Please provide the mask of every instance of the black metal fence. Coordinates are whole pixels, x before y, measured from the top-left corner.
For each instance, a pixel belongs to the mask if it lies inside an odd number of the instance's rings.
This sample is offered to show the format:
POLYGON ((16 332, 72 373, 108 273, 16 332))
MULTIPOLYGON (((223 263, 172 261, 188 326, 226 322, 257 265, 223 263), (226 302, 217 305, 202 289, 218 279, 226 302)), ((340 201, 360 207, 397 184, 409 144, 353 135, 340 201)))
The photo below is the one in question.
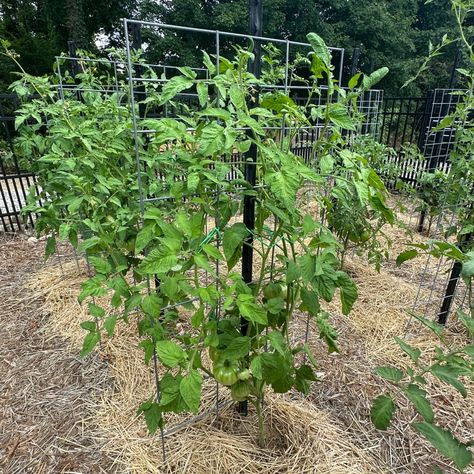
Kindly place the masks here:
MULTIPOLYGON (((454 128, 447 128, 436 132, 432 130, 455 107, 461 96, 455 94, 449 89, 437 89, 429 92, 425 97, 404 97, 382 98, 379 91, 369 91, 379 95, 366 96, 361 109, 367 116, 364 132, 376 137, 379 142, 393 148, 397 152, 388 157, 390 166, 398 173, 397 178, 415 187, 419 186, 421 174, 427 171, 433 171, 437 169, 449 170, 449 156, 454 140, 454 128), (413 145, 421 152, 417 157, 407 152, 407 148, 413 145)), ((22 216, 21 211, 25 204, 29 188, 35 184, 35 177, 18 159, 14 152, 13 141, 15 133, 15 111, 19 105, 17 97, 13 94, 0 94, 0 231, 13 232, 32 227, 34 223, 34 215, 22 216)), ((309 156, 312 146, 318 135, 316 130, 303 130, 293 148, 294 152, 304 157, 309 156)), ((395 186, 393 181, 387 181, 389 187, 395 186)))
POLYGON ((15 112, 19 106, 19 102, 16 94, 0 94, 0 172, 0 231, 9 232, 14 232, 34 226, 34 215, 23 216, 21 210, 25 205, 29 187, 36 185, 34 174, 23 167, 14 151, 13 143, 15 132, 15 112))
MULTIPOLYGON (((379 141, 394 149, 396 153, 389 157, 390 163, 396 170, 398 174, 397 178, 415 187, 419 186, 423 173, 438 170, 449 171, 449 155, 453 147, 455 135, 455 126, 451 126, 438 131, 434 130, 441 120, 453 111, 462 96, 458 94, 459 91, 451 89, 436 89, 431 91, 424 97, 405 97, 385 98, 379 116, 380 128, 379 141), (420 153, 415 153, 416 149, 420 153)), ((394 183, 389 181, 389 187, 394 183)))

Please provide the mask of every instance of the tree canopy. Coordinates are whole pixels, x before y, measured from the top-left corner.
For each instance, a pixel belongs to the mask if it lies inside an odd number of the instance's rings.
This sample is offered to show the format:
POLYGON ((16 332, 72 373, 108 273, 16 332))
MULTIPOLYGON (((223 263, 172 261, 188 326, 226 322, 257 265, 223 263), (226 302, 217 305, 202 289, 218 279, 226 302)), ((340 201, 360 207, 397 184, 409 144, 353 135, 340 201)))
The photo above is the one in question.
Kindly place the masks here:
MULTIPOLYGON (((398 94, 401 85, 415 72, 423 57, 427 54, 429 41, 436 42, 446 33, 450 34, 455 29, 449 13, 450 3, 443 0, 433 0, 429 5, 423 0, 367 0, 363 2, 352 0, 264 0, 264 36, 281 37, 304 42, 307 32, 316 31, 330 45, 346 48, 346 80, 353 48, 360 48, 359 69, 368 72, 386 65, 391 69, 382 86, 389 95, 398 94)), ((50 71, 54 56, 67 49, 67 40, 74 40, 78 47, 93 50, 97 49, 96 36, 99 32, 106 36, 111 44, 120 45, 122 40, 121 17, 132 17, 166 23, 246 33, 248 17, 248 0, 169 0, 162 2, 155 0, 0 0, 0 36, 9 40, 12 46, 20 55, 27 70, 33 74, 40 74, 50 71)), ((198 65, 201 57, 199 49, 211 49, 213 38, 197 33, 167 33, 153 36, 144 32, 144 39, 149 46, 147 52, 152 60, 183 64, 198 65)), ((419 94, 425 89, 448 86, 456 47, 451 47, 433 63, 430 72, 415 84, 411 84, 404 94, 419 94)), ((0 63, 0 80, 4 87, 13 80, 11 73, 13 65, 2 59, 0 63)))

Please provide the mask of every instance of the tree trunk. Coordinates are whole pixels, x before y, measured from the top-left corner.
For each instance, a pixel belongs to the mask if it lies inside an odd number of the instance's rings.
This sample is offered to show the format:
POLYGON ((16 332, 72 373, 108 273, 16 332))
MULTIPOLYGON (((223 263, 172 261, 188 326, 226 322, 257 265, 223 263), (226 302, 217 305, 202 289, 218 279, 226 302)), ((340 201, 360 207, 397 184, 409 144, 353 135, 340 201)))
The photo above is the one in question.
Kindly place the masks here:
POLYGON ((67 17, 67 24, 69 39, 75 42, 76 46, 80 48, 84 48, 88 47, 88 40, 82 0, 65 0, 65 4, 67 17))

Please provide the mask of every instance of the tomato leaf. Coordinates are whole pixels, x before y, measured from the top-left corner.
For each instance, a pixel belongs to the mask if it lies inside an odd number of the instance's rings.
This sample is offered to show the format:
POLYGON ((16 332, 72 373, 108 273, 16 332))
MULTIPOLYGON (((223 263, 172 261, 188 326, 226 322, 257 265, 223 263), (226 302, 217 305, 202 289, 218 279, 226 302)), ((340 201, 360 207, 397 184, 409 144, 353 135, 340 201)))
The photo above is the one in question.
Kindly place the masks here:
POLYGON ((418 431, 442 454, 446 457, 452 460, 461 471, 472 462, 472 454, 465 445, 455 438, 452 433, 433 424, 425 422, 412 423, 412 426, 418 431))
POLYGON ((416 385, 411 383, 405 390, 405 394, 411 402, 412 402, 416 409, 423 417, 428 423, 432 423, 434 419, 433 411, 430 403, 426 397, 426 392, 416 385))
POLYGON ((401 339, 397 337, 395 337, 395 339, 397 343, 404 352, 415 362, 419 359, 421 353, 420 349, 411 346, 401 339))
POLYGON ((383 67, 379 69, 378 69, 373 72, 368 76, 364 75, 363 80, 362 86, 364 90, 368 90, 370 89, 379 82, 389 73, 389 69, 387 67, 383 67))
POLYGON ((374 400, 370 413, 370 416, 373 423, 376 428, 382 430, 386 430, 390 424, 396 408, 395 404, 391 396, 387 395, 381 395, 374 400))
POLYGON ((321 310, 317 293, 312 290, 308 290, 305 288, 301 288, 300 292, 302 301, 300 308, 303 311, 307 311, 313 316, 318 315, 321 310))
POLYGON ((336 342, 338 337, 337 331, 335 329, 330 323, 329 320, 330 315, 326 312, 320 312, 316 317, 316 321, 320 334, 320 338, 324 340, 328 347, 328 353, 339 352, 339 349, 336 342))
POLYGON ((399 369, 394 367, 388 366, 381 366, 375 368, 375 372, 380 376, 385 379, 395 383, 397 383, 401 381, 404 375, 404 373, 399 369))
POLYGON ((138 413, 143 413, 148 430, 150 434, 154 434, 161 425, 162 421, 162 413, 158 403, 148 401, 140 405, 138 413))
POLYGON ((328 70, 331 65, 331 54, 323 39, 315 33, 309 33, 306 37, 312 48, 317 57, 322 60, 322 61, 328 70))
POLYGON ((187 356, 184 350, 178 345, 172 341, 168 340, 156 341, 156 351, 159 358, 164 365, 170 368, 175 367, 185 360, 187 356))
POLYGON ((115 329, 117 318, 116 316, 112 315, 105 319, 104 323, 104 327, 109 337, 112 337, 115 329))
POLYGON ((265 325, 268 324, 267 315, 265 309, 261 306, 255 302, 253 295, 243 294, 239 294, 237 298, 237 305, 240 313, 243 317, 249 321, 265 325))
POLYGON ((224 349, 223 353, 223 357, 229 360, 237 360, 242 358, 246 356, 250 351, 250 338, 246 336, 238 337, 233 339, 228 346, 224 349))
POLYGON ((180 383, 179 388, 180 393, 182 397, 186 404, 192 412, 196 413, 199 409, 201 397, 201 393, 202 383, 203 380, 201 374, 197 370, 193 370, 183 378, 180 383))
POLYGON ((152 293, 143 298, 141 305, 144 312, 148 315, 154 317, 158 317, 160 313, 162 305, 162 300, 156 294, 152 293))
POLYGON ((462 374, 462 370, 456 370, 456 367, 444 365, 436 364, 431 367, 430 372, 434 375, 439 379, 449 384, 453 387, 465 398, 467 397, 467 391, 464 385, 457 377, 462 374))
POLYGON ((85 336, 82 349, 80 353, 81 357, 84 357, 90 353, 91 353, 95 346, 99 343, 100 339, 100 333, 98 332, 91 332, 85 336))
POLYGON ((337 273, 337 284, 340 290, 340 296, 342 309, 342 313, 345 315, 349 314, 358 296, 357 287, 355 284, 345 272, 339 271, 337 273))
POLYGON ((415 249, 410 249, 399 254, 396 259, 396 263, 397 267, 399 267, 406 261, 414 258, 418 256, 418 251, 415 249))
POLYGON ((229 228, 224 231, 223 242, 223 249, 229 271, 233 268, 238 261, 241 255, 241 250, 242 244, 244 240, 248 235, 248 230, 243 223, 235 223, 229 228))
POLYGON ((279 353, 283 356, 287 351, 288 350, 283 335, 278 331, 273 331, 268 333, 268 338, 272 347, 279 353))
POLYGON ((102 318, 105 314, 105 310, 101 307, 93 303, 89 302, 88 305, 88 309, 90 314, 95 317, 98 318, 102 318))

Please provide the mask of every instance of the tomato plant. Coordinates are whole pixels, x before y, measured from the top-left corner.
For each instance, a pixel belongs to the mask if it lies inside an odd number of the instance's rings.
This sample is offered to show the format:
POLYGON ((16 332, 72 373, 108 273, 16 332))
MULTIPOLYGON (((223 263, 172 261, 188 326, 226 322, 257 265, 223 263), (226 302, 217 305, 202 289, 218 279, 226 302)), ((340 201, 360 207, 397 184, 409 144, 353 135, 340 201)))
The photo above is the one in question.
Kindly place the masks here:
POLYGON ((404 261, 414 258, 420 253, 427 253, 437 258, 445 257, 462 264, 462 276, 468 288, 469 315, 459 309, 457 316, 467 335, 468 343, 460 345, 449 341, 444 336, 444 326, 417 315, 413 315, 418 321, 432 332, 441 343, 435 349, 435 357, 400 338, 395 339, 408 361, 397 366, 376 367, 376 373, 394 386, 394 392, 381 395, 374 400, 371 412, 372 421, 377 428, 384 430, 388 428, 397 408, 396 402, 401 398, 407 399, 412 404, 421 421, 412 422, 413 428, 427 439, 442 454, 453 461, 460 472, 472 463, 472 454, 469 448, 473 443, 473 439, 464 444, 456 438, 451 431, 436 423, 435 412, 429 397, 430 386, 428 376, 434 377, 438 382, 448 384, 461 394, 465 399, 468 395, 468 390, 463 382, 463 378, 474 380, 474 310, 474 302, 472 290, 472 283, 474 276, 474 252, 470 251, 464 253, 455 245, 442 241, 430 241, 429 243, 413 245, 413 248, 399 255, 396 264, 401 265, 404 261))
MULTIPOLYGON (((386 190, 366 158, 348 148, 349 132, 356 132, 363 117, 357 110, 357 98, 386 74, 386 68, 351 80, 349 92, 339 87, 334 79, 330 52, 320 37, 314 34, 307 35, 314 51, 297 61, 310 68, 308 104, 298 105, 282 90, 264 93, 256 107, 256 86, 264 86, 264 79, 256 79, 246 68, 253 51, 239 47, 233 59, 203 55, 209 78, 200 80, 191 68, 181 67, 178 74, 159 86, 148 83, 142 105, 145 112, 139 123, 139 138, 136 170, 130 108, 122 105, 123 97, 103 93, 93 71, 87 71, 78 79, 95 85, 97 92, 73 93, 58 101, 48 80, 24 74, 14 87, 19 92, 33 87, 41 92, 40 98, 23 104, 17 124, 22 133, 18 146, 31 158, 41 186, 40 195, 32 194, 29 209, 39 213, 37 231, 48 234, 47 256, 54 251, 56 239, 68 239, 86 255, 96 273, 82 284, 80 302, 87 301, 92 319, 82 325, 86 332, 82 354, 89 354, 106 333, 112 337, 120 320, 126 323, 137 314, 145 363, 159 362, 159 394, 153 393, 140 407, 151 433, 163 425, 166 412, 198 412, 204 375, 226 386, 234 400, 249 400, 255 405, 259 423, 259 443, 264 444, 262 401, 266 388, 282 394, 293 389, 307 394, 315 377, 316 362, 307 343, 292 343, 289 334, 293 318, 300 312, 309 312, 330 352, 337 351, 337 334, 320 305, 339 296, 343 315, 349 313, 357 297, 356 286, 342 268, 340 234, 323 225, 319 216, 304 212, 308 199, 316 200, 322 215, 336 216, 336 209, 355 207, 372 235, 371 219, 393 220, 385 201, 386 190), (291 151, 291 145, 300 128, 311 126, 317 118, 325 124, 308 163, 291 151), (244 245, 251 245, 258 265, 252 283, 245 282, 237 269, 244 245), (179 103, 179 93, 194 90, 200 104, 193 106, 181 104, 177 118, 155 118, 152 112, 179 103), (242 170, 243 158, 251 146, 257 151, 256 171, 258 186, 249 187, 242 170), (239 219, 241 202, 246 195, 255 200, 255 228, 250 231, 239 219), (108 295, 113 313, 92 299, 108 295), (328 94, 326 104, 311 104, 311 95, 328 94), (280 129, 283 121, 286 133, 284 137, 270 130, 280 129), (23 122, 32 116, 38 123, 27 127, 23 122), (325 197, 329 182, 332 198, 325 197), (186 322, 178 332, 177 325, 182 319, 186 322)), ((265 76, 273 78, 281 74, 270 47, 265 76)), ((361 234, 353 232, 361 245, 366 243, 365 227, 361 234)), ((153 71, 145 69, 145 77, 155 77, 153 71)))
MULTIPOLYGON (((392 225, 396 221, 393 212, 385 205, 386 195, 386 188, 364 155, 355 151, 343 150, 340 154, 340 162, 331 163, 335 179, 334 184, 327 198, 324 210, 329 227, 338 237, 342 244, 341 259, 342 264, 348 249, 352 247, 361 250, 366 250, 370 261, 379 269, 382 261, 388 256, 386 249, 387 245, 381 244, 378 239, 381 235, 381 231, 384 225, 388 224, 392 225)), ((320 166, 330 166, 323 162, 320 166)), ((333 160, 328 157, 325 161, 333 160)))
MULTIPOLYGON (((474 145, 472 117, 474 82, 474 49, 467 36, 468 27, 466 21, 472 12, 472 5, 462 0, 451 0, 453 10, 459 29, 459 43, 466 50, 469 61, 467 67, 459 70, 466 82, 467 90, 458 92, 461 98, 454 112, 445 117, 435 130, 442 130, 450 125, 456 129, 454 148, 450 154, 450 168, 447 175, 442 171, 426 174, 420 196, 431 213, 448 212, 453 216, 453 224, 443 232, 446 240, 431 240, 423 244, 413 244, 411 248, 398 256, 397 266, 419 254, 427 254, 437 258, 447 258, 461 267, 461 276, 468 289, 468 314, 458 310, 457 318, 464 332, 466 343, 451 342, 444 336, 444 326, 416 315, 412 315, 438 338, 439 344, 434 347, 434 351, 424 351, 400 338, 395 339, 408 360, 397 367, 392 366, 378 367, 375 372, 394 386, 393 393, 387 393, 375 398, 370 415, 376 427, 380 429, 387 429, 396 411, 398 399, 405 398, 412 404, 419 420, 412 424, 413 428, 425 438, 444 456, 452 461, 460 473, 473 463, 472 449, 474 439, 463 442, 455 437, 451 431, 437 423, 435 411, 430 399, 430 377, 441 383, 448 384, 465 398, 469 396, 464 380, 474 380, 474 304, 472 288, 474 273, 474 257, 472 235, 473 229, 473 168, 472 152, 474 145), (456 235, 455 243, 447 239, 456 235)), ((419 74, 428 67, 429 60, 440 52, 442 48, 452 41, 443 36, 440 46, 430 46, 430 55, 421 68, 419 74)), ((435 472, 443 472, 438 467, 435 472)))

